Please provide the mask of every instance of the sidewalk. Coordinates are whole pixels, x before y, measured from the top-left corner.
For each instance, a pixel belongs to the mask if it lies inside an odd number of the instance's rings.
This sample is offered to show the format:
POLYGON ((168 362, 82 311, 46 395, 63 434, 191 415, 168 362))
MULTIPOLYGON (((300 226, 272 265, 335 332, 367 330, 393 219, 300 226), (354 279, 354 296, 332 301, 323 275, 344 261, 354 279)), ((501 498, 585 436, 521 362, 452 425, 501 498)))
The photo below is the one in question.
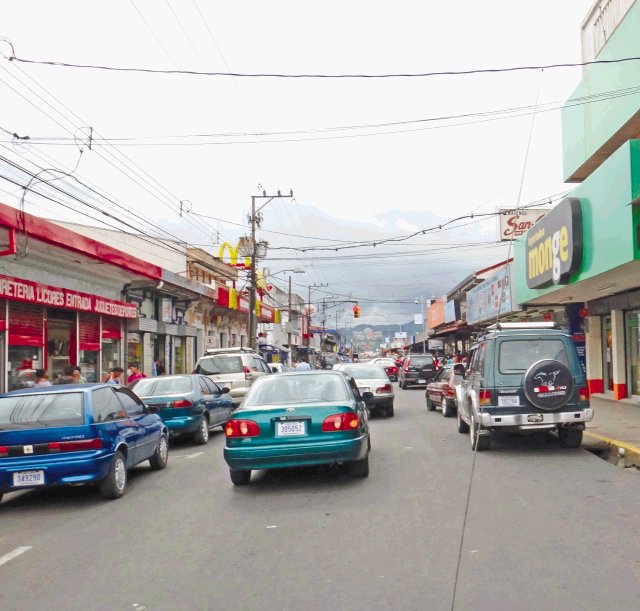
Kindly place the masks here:
POLYGON ((591 405, 594 409, 594 420, 587 425, 583 439, 583 448, 598 452, 611 451, 612 457, 624 455, 624 466, 640 466, 640 402, 634 399, 627 399, 616 401, 602 394, 593 394, 590 399, 591 405))

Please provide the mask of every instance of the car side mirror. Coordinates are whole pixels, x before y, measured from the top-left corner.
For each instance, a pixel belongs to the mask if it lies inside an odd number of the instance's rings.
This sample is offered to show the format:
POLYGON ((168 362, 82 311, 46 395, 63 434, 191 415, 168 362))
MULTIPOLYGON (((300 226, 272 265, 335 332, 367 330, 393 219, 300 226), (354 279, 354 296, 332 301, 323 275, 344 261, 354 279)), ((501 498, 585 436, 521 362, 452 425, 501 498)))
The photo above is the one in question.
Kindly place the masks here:
POLYGON ((221 394, 225 394, 230 392, 230 388, 228 387, 221 387, 220 390, 221 394))
POLYGON ((366 391, 362 393, 362 396, 363 400, 372 400, 374 397, 374 393, 373 393, 369 391, 366 391))

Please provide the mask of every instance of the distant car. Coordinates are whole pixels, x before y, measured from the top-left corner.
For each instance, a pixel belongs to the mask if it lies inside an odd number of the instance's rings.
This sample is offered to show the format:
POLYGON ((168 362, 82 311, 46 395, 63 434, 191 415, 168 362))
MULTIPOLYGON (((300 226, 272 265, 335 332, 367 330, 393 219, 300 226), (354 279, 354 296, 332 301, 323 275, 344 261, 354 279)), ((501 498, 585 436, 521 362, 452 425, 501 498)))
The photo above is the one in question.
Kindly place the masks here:
POLYGON ((226 387, 230 389, 229 394, 235 406, 239 405, 254 380, 271 372, 267 363, 263 357, 251 349, 235 347, 237 348, 211 349, 197 361, 194 373, 205 375, 211 379, 220 387, 226 387))
POLYGON ((391 381, 397 381, 398 377, 398 368, 395 363, 394 359, 381 357, 370 360, 370 364, 380 365, 384 369, 388 376, 391 381))
POLYGON ((464 376, 464 366, 461 364, 448 364, 441 367, 434 380, 427 385, 425 393, 426 404, 428 411, 434 411, 437 407, 441 407, 443 417, 450 417, 455 415, 457 409, 456 392, 456 387, 462 383, 464 376))
POLYGON ((128 469, 148 459, 153 470, 163 469, 168 463, 168 429, 159 416, 151 412, 139 398, 127 388, 103 384, 81 384, 17 390, 0 396, 0 500, 4 493, 23 489, 67 485, 98 484, 102 497, 112 499, 121 497, 126 489, 128 469))
POLYGON ((347 464, 352 475, 366 478, 369 473, 368 453, 370 449, 368 411, 352 380, 340 372, 328 371, 306 371, 263 377, 253 384, 240 407, 234 413, 226 425, 226 444, 223 455, 229 467, 231 481, 236 486, 249 484, 252 470, 297 467, 316 465, 347 464))
POLYGON ((432 354, 408 354, 404 359, 399 371, 398 381, 401 388, 404 389, 411 385, 417 385, 424 386, 435 378, 436 372, 436 368, 432 354))
POLYGON ((269 363, 268 365, 272 373, 279 373, 295 371, 292 367, 285 363, 269 363))
POLYGON ((209 439, 209 429, 218 426, 224 427, 234 408, 232 401, 228 394, 229 389, 225 387, 221 388, 206 376, 194 374, 140 378, 130 385, 131 390, 142 399, 148 407, 156 409, 172 435, 191 435, 196 444, 206 444, 209 439))
POLYGON ((393 387, 384 369, 379 365, 367 363, 354 363, 352 364, 337 364, 333 368, 343 372, 354 379, 360 393, 363 397, 365 393, 371 393, 372 396, 365 400, 368 407, 377 414, 381 414, 390 417, 394 417, 394 392, 393 387))

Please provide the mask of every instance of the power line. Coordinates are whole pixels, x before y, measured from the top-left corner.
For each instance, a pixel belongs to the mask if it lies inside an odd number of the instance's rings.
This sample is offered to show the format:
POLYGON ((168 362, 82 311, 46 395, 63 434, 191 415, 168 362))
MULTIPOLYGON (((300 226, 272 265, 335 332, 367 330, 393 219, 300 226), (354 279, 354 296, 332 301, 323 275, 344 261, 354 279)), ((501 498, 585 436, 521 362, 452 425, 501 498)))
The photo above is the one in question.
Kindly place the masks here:
POLYGON ((584 62, 566 62, 549 64, 458 70, 431 71, 427 72, 367 73, 325 73, 231 72, 186 70, 180 69, 156 69, 150 68, 113 66, 97 64, 84 64, 47 60, 37 60, 17 57, 12 49, 13 53, 8 59, 15 62, 67 68, 102 70, 108 71, 174 75, 221 77, 252 78, 303 79, 379 79, 402 78, 422 78, 442 76, 460 76, 480 74, 491 74, 524 71, 532 71, 579 67, 598 65, 617 64, 640 60, 640 57, 630 57, 607 60, 595 60, 584 62))

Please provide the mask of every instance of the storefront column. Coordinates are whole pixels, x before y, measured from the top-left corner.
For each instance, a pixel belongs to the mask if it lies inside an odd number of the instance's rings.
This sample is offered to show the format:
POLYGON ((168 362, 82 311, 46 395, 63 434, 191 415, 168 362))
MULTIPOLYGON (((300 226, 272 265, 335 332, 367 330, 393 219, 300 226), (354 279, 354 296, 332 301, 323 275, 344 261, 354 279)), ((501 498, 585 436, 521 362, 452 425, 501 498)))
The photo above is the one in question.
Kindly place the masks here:
POLYGON ((624 314, 623 310, 612 310, 611 314, 612 320, 612 332, 613 342, 612 353, 613 385, 614 399, 619 400, 627 397, 625 347, 625 337, 624 314))
POLYGON ((603 367, 602 352, 602 331, 601 320, 599 316, 590 316, 587 318, 586 349, 586 355, 587 379, 590 394, 604 393, 603 367))

